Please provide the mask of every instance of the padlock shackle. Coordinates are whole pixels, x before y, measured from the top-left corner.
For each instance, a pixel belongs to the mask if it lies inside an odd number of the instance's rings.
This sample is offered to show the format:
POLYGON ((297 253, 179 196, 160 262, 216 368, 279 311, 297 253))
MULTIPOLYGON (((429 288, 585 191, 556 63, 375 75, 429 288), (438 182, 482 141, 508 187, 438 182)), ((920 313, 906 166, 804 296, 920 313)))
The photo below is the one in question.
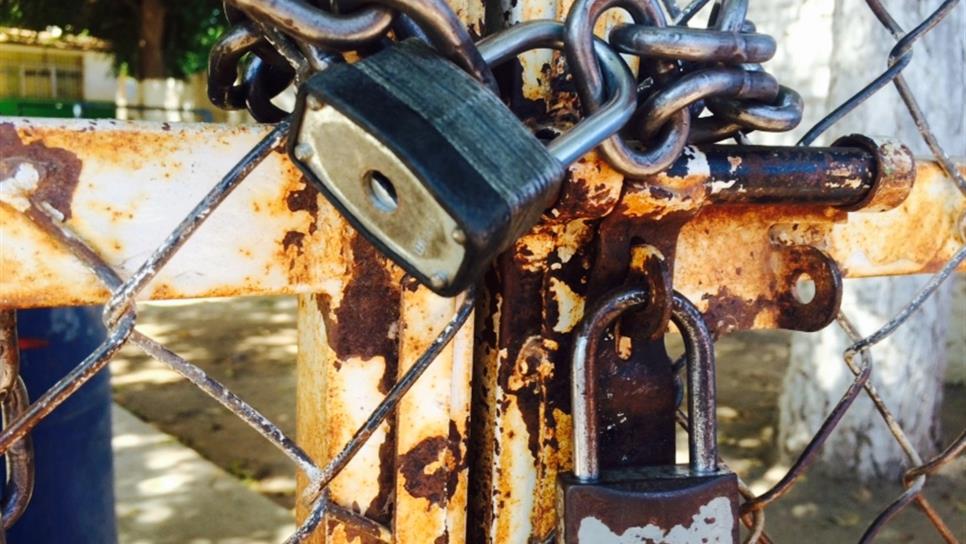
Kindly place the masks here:
POLYGON ((618 291, 604 296, 593 307, 589 308, 573 336, 571 380, 573 434, 574 476, 581 481, 593 481, 599 477, 597 397, 597 380, 596 355, 599 343, 608 327, 624 312, 645 307, 650 299, 648 290, 643 288, 632 288, 618 291))
MULTIPOLYGON (((618 53, 602 40, 595 39, 594 50, 602 69, 609 98, 600 108, 580 121, 570 130, 550 142, 547 146, 551 154, 566 166, 574 162, 612 135, 618 132, 630 119, 636 108, 636 83, 632 73, 618 53)), ((565 31, 563 23, 547 20, 536 20, 518 24, 484 39, 476 44, 483 58, 491 67, 498 65, 527 51, 544 48, 563 50, 565 31)))
MULTIPOLYGON (((571 378, 574 477, 582 481, 595 481, 600 473, 598 444, 599 434, 597 408, 597 370, 596 359, 599 343, 608 327, 625 312, 644 308, 650 300, 648 290, 640 287, 620 290, 604 296, 588 309, 573 336, 571 378)), ((682 333, 687 355, 687 377, 689 405, 688 417, 690 433, 689 448, 690 468, 696 475, 717 472, 715 361, 712 336, 700 312, 686 297, 675 291, 672 296, 671 319, 682 333)))
POLYGON ((681 332, 685 346, 687 361, 687 369, 689 444, 689 466, 692 473, 699 474, 715 473, 718 469, 717 455, 716 384, 713 338, 700 312, 686 297, 675 291, 672 298, 671 320, 681 332))

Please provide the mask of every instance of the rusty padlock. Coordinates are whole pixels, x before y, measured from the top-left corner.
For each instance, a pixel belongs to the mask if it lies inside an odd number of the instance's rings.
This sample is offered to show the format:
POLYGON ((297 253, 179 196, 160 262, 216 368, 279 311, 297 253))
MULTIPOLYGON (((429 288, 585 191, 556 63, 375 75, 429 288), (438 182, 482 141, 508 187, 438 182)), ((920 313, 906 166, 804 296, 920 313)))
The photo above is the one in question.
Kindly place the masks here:
POLYGON ((712 338, 697 308, 676 291, 673 295, 672 319, 683 335, 688 360, 687 379, 689 397, 690 459, 688 465, 653 466, 600 470, 598 456, 595 354, 606 329, 624 312, 642 308, 648 301, 647 290, 634 288, 604 297, 584 318, 574 337, 573 351, 572 384, 574 471, 560 475, 557 482, 558 542, 569 544, 624 544, 634 542, 677 543, 730 543, 738 540, 738 485, 736 475, 717 463, 714 354, 712 338))

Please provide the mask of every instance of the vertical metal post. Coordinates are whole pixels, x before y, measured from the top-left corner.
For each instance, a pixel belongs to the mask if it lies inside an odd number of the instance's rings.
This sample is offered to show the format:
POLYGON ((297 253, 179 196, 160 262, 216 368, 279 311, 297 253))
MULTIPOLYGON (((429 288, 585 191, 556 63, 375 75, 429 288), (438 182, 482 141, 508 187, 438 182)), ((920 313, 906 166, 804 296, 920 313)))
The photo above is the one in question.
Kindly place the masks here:
MULTIPOLYGON (((479 312, 474 381, 473 440, 469 538, 470 542, 521 543, 548 539, 556 526, 556 473, 571 468, 571 423, 568 378, 571 332, 583 315, 596 221, 585 217, 605 215, 618 199, 624 177, 593 160, 592 155, 571 166, 572 174, 549 221, 539 225, 502 256, 487 280, 479 312)), ((533 117, 525 120, 533 126, 554 125, 575 106, 572 96, 554 92, 554 81, 565 73, 560 53, 540 50, 520 56, 516 83, 521 86, 522 107, 533 117), (547 110, 534 113, 533 104, 543 104, 547 110)), ((540 0, 505 0, 499 3, 499 19, 491 22, 491 31, 520 21, 540 18, 561 19, 571 3, 540 0)), ((626 14, 614 9, 597 23, 600 30, 623 19, 626 14)))
MULTIPOLYGON (((307 253, 325 251, 324 277, 329 278, 321 292, 299 296, 298 315, 299 341, 297 403, 297 436, 302 447, 320 463, 332 458, 396 381, 452 316, 457 304, 456 299, 444 299, 404 279, 402 274, 330 210, 326 202, 312 191, 317 207, 324 207, 316 227, 325 248, 306 248, 307 253)), ((396 414, 379 429, 329 488, 332 501, 392 528, 394 543, 462 543, 466 538, 470 388, 473 351, 472 321, 462 329, 400 403, 396 414)), ((485 6, 481 0, 451 0, 451 6, 475 34, 482 34, 485 6)), ((308 542, 340 543, 353 541, 358 536, 336 519, 327 519, 308 542)), ((295 514, 300 521, 308 514, 307 505, 299 503, 295 514)), ((299 479, 299 494, 305 489, 306 481, 299 479)))

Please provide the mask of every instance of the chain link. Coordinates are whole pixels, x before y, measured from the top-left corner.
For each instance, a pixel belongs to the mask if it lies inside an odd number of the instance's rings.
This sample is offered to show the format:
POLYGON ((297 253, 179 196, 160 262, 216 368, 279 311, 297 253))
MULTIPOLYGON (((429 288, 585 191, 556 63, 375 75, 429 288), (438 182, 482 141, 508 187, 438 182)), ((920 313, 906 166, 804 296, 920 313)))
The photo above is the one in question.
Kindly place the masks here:
MULTIPOLYGON (((780 86, 759 64, 773 57, 776 45, 771 37, 754 32, 754 25, 745 19, 748 0, 728 0, 715 8, 707 29, 668 26, 669 13, 682 25, 706 2, 697 2, 685 10, 671 10, 654 0, 577 0, 567 14, 564 48, 585 116, 598 111, 609 92, 593 49, 593 28, 599 16, 615 6, 627 10, 636 24, 619 26, 607 38, 617 51, 640 58, 639 90, 629 131, 615 133, 599 147, 612 166, 629 177, 649 176, 668 167, 689 143, 706 143, 742 136, 753 130, 788 131, 801 122, 802 99, 794 90, 780 86)), ((391 43, 390 30, 396 37, 417 36, 433 44, 438 51, 495 90, 493 74, 451 9, 441 0, 380 0, 379 7, 344 1, 327 9, 298 0, 259 2, 252 0, 227 0, 225 13, 234 25, 213 48, 209 68, 209 94, 214 104, 225 109, 247 108, 257 121, 276 122, 286 115, 270 99, 291 85, 343 58, 341 52, 352 51, 363 56, 391 43), (312 64, 305 51, 310 48, 326 52, 327 62, 312 64), (288 69, 278 61, 287 60, 288 69)))
MULTIPOLYGON (((0 310, 0 412, 4 429, 8 427, 10 422, 21 417, 29 403, 26 387, 19 373, 20 367, 18 341, 16 325, 16 312, 12 310, 0 310)), ((13 526, 26 509, 32 495, 34 486, 34 456, 32 442, 30 436, 26 435, 11 445, 3 454, 6 460, 6 479, 0 504, 2 522, 1 541, 3 532, 13 526)))

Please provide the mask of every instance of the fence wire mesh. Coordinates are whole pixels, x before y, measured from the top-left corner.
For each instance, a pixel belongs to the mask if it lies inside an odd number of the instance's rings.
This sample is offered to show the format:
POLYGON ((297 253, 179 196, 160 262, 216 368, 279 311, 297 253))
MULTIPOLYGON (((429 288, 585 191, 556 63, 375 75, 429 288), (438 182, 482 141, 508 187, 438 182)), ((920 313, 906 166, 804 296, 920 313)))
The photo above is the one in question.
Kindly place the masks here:
MULTIPOLYGON (((868 396, 908 460, 908 465, 902 477, 903 492, 870 523, 859 542, 872 542, 887 523, 913 502, 929 520, 944 542, 959 542, 953 532, 923 494, 927 478, 966 449, 966 428, 936 456, 925 460, 914 447, 870 380, 874 367, 872 348, 905 324, 953 273, 966 258, 966 246, 962 246, 896 315, 874 332, 863 336, 841 311, 835 320, 851 341, 843 356, 844 363, 855 378, 818 430, 783 477, 770 489, 756 496, 743 484, 741 491, 745 498, 741 508, 743 520, 752 530, 746 542, 772 542, 765 531, 765 509, 786 494, 815 462, 822 447, 855 401, 863 392, 868 396)), ((911 30, 905 31, 879 0, 865 0, 869 10, 897 41, 888 56, 886 70, 820 120, 799 140, 798 145, 809 145, 873 95, 887 87, 890 82, 894 85, 923 140, 947 176, 954 181, 962 194, 966 195, 966 181, 953 163, 933 132, 902 72, 911 62, 915 45, 930 31, 940 24, 959 4, 959 0, 946 0, 911 30)), ((707 2, 696 0, 683 9, 671 8, 685 17, 694 13, 707 2)))
MULTIPOLYGON (((106 340, 67 375, 30 404, 19 374, 15 311, 0 311, 0 398, 3 414, 0 453, 6 456, 9 469, 2 504, 3 528, 10 528, 28 505, 33 482, 33 459, 29 431, 106 366, 123 345, 129 342, 161 361, 245 421, 291 460, 311 483, 301 500, 311 504, 310 513, 287 542, 299 542, 312 533, 326 515, 352 526, 354 530, 379 542, 393 542, 391 529, 330 501, 326 488, 385 419, 469 317, 475 304, 475 292, 467 290, 455 315, 413 365, 406 371, 338 454, 325 465, 319 465, 272 422, 222 384, 179 355, 137 330, 135 298, 219 205, 269 153, 284 142, 290 124, 285 119, 216 184, 133 275, 124 281, 101 256, 65 225, 58 211, 45 202, 31 199, 25 213, 37 225, 84 263, 111 292, 102 317, 109 331, 106 340)), ((838 314, 837 323, 852 341, 842 358, 855 379, 787 473, 769 491, 756 495, 743 484, 742 520, 751 530, 746 542, 771 542, 765 529, 765 509, 786 494, 816 461, 818 452, 857 398, 864 393, 870 399, 909 461, 901 481, 905 490, 869 524, 860 541, 869 542, 900 512, 914 502, 946 542, 955 542, 957 538, 922 493, 930 476, 966 449, 966 430, 934 457, 924 459, 913 446, 869 379, 874 370, 873 347, 906 323, 966 258, 964 245, 896 316, 869 335, 860 334, 846 315, 838 314)), ((966 182, 937 140, 902 73, 911 60, 916 44, 960 3, 956 0, 947 0, 910 31, 905 31, 878 0, 865 0, 873 14, 896 40, 884 72, 821 120, 802 137, 798 145, 809 145, 838 121, 891 82, 895 86, 929 150, 965 196, 966 182)), ((666 0, 664 5, 675 24, 685 24, 711 0, 696 0, 683 7, 666 0)), ((679 412, 679 421, 686 427, 686 416, 679 412)))

